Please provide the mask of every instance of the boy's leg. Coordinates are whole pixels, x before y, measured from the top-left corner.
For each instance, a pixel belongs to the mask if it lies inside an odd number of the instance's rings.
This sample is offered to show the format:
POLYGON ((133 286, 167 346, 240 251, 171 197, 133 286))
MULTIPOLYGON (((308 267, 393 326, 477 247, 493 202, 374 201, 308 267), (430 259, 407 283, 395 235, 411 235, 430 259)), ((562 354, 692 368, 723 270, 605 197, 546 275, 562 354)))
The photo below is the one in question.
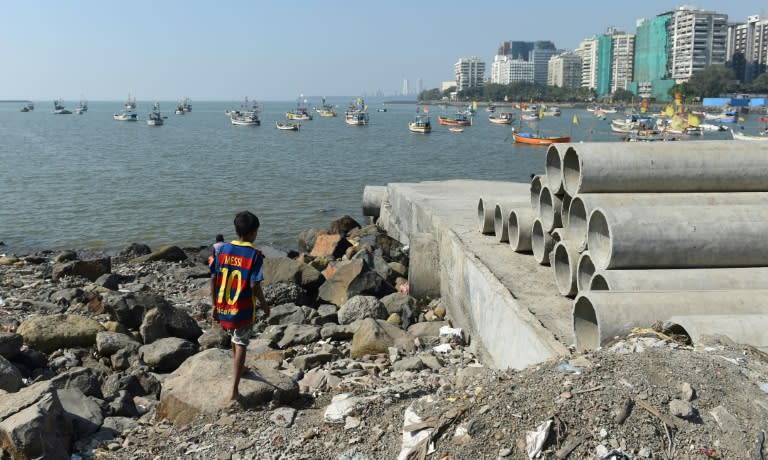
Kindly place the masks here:
POLYGON ((239 384, 244 368, 244 364, 246 353, 246 346, 244 345, 232 343, 233 353, 234 351, 233 370, 233 382, 232 391, 230 396, 230 400, 236 400, 239 393, 239 384))

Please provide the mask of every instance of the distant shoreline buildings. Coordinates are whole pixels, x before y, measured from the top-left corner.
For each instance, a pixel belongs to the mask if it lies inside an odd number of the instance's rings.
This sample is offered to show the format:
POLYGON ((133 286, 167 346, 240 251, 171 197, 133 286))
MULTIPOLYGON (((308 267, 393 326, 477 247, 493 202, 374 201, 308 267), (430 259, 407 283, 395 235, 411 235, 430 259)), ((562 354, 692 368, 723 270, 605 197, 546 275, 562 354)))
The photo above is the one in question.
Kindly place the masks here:
MULTIPOLYGON (((489 78, 485 80, 485 62, 475 56, 459 58, 454 65, 455 87, 458 92, 471 88, 482 88, 486 83, 506 85, 517 82, 528 82, 568 88, 586 87, 594 90, 598 97, 609 95, 620 89, 629 91, 639 97, 669 100, 668 90, 676 84, 687 82, 693 74, 711 65, 724 65, 732 69, 741 82, 750 83, 768 69, 768 19, 750 15, 744 23, 729 23, 727 14, 704 10, 688 5, 684 5, 649 18, 638 19, 635 34, 631 34, 609 27, 606 32, 583 40, 575 50, 558 50, 552 41, 505 41, 501 43, 491 64, 489 78)), ((445 91, 445 85, 453 82, 444 82, 441 89, 445 91)))

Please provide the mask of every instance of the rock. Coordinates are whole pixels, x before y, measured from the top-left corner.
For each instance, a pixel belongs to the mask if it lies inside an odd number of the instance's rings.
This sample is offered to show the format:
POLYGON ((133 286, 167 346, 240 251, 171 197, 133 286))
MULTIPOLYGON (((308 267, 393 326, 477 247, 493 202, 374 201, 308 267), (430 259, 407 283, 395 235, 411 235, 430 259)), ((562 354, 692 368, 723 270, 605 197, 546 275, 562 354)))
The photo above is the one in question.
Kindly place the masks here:
POLYGON ((97 285, 113 291, 117 291, 119 287, 119 276, 111 273, 107 273, 102 275, 93 282, 97 285))
POLYGON ((407 279, 408 273, 408 268, 404 265, 398 262, 389 262, 388 264, 390 268, 397 276, 397 277, 401 277, 407 279))
POLYGON ((140 382, 137 376, 130 374, 126 375, 122 373, 113 373, 106 377, 104 380, 101 391, 106 399, 112 399, 119 396, 119 391, 124 391, 133 396, 145 394, 145 391, 140 382))
POLYGON ((184 361, 196 352, 196 346, 191 342, 184 339, 173 337, 159 339, 139 348, 139 353, 144 362, 148 364, 154 370, 162 373, 171 372, 178 368, 184 361))
POLYGON ((349 215, 344 215, 332 221, 330 225, 330 233, 334 233, 336 234, 341 233, 345 234, 349 233, 352 229, 362 227, 359 223, 349 215))
POLYGON ((108 295, 104 297, 103 301, 105 309, 119 322, 129 329, 138 329, 142 323, 143 317, 146 311, 162 306, 170 306, 166 299, 159 295, 140 293, 122 294, 108 295))
POLYGON ((320 286, 319 293, 320 298, 336 305, 342 306, 347 300, 356 295, 367 295, 381 297, 394 292, 394 288, 388 283, 378 274, 368 269, 362 260, 353 260, 339 268, 337 272, 320 286))
POLYGON ((429 322, 424 322, 416 323, 407 328, 409 334, 414 337, 439 337, 440 333, 440 328, 444 326, 449 326, 448 321, 433 321, 429 322))
MULTIPOLYGON (((229 390, 232 378, 232 351, 209 349, 197 354, 189 359, 166 379, 163 384, 160 403, 157 409, 157 417, 167 419, 176 424, 188 424, 199 414, 211 418, 228 405, 229 390)), ((279 402, 289 402, 298 398, 298 385, 278 371, 257 366, 251 371, 244 374, 239 384, 240 400, 247 409, 275 399, 279 402)))
POLYGON ((293 283, 309 292, 313 292, 321 285, 324 280, 322 276, 318 270, 312 266, 307 264, 300 260, 292 259, 285 257, 279 258, 269 258, 265 259, 264 268, 264 284, 267 285, 275 283, 293 283))
POLYGON ((99 430, 103 421, 103 415, 101 409, 97 403, 85 395, 76 388, 58 390, 57 393, 65 414, 72 424, 73 429, 78 439, 83 438, 99 430))
POLYGON ((0 356, 10 359, 19 354, 21 348, 23 344, 23 338, 20 334, 11 332, 0 332, 0 356))
POLYGON ((273 411, 270 416, 270 420, 278 426, 286 428, 290 427, 293 423, 297 412, 296 409, 289 407, 280 407, 273 411))
POLYGON ((394 282, 397 277, 379 251, 372 251, 365 249, 356 253, 351 259, 359 259, 364 261, 368 267, 380 275, 384 279, 390 283, 394 282))
POLYGON ((10 255, 12 256, 2 255, 4 256, 0 256, 0 266, 10 266, 15 264, 19 262, 19 260, 17 257, 10 255))
POLYGON ((425 366, 429 368, 434 371, 438 371, 439 369, 443 367, 443 363, 441 359, 435 355, 427 354, 420 354, 419 358, 425 366))
POLYGON ((352 245, 345 237, 339 234, 319 234, 316 239, 315 243, 310 254, 313 257, 327 257, 330 259, 337 259, 342 257, 347 249, 352 245))
POLYGON ((119 256, 125 259, 134 259, 138 257, 150 254, 152 252, 150 247, 144 244, 133 243, 127 247, 120 252, 119 256))
POLYGON ((403 372, 401 371, 406 371, 417 372, 425 368, 424 364, 420 358, 416 356, 411 357, 407 357, 397 361, 393 365, 393 370, 403 372))
POLYGON ((403 244, 383 233, 377 233, 375 236, 375 244, 374 246, 380 249, 384 258, 389 261, 398 262, 406 266, 408 265, 408 256, 404 251, 403 244))
POLYGON ((388 353, 388 348, 395 346, 402 350, 409 351, 413 350, 412 338, 407 335, 407 333, 399 328, 384 321, 368 318, 360 321, 360 326, 353 336, 350 353, 350 357, 354 359, 358 359, 367 354, 388 353))
POLYGON ((87 260, 77 260, 64 263, 58 264, 53 267, 52 276, 53 279, 58 279, 64 276, 81 276, 91 281, 95 281, 101 276, 111 272, 111 261, 109 257, 87 260))
POLYGON ((367 318, 380 319, 387 319, 388 313, 382 302, 375 297, 369 296, 358 295, 351 298, 341 306, 338 312, 338 316, 339 324, 349 324, 355 321, 367 318))
POLYGON ((296 369, 305 371, 334 360, 337 356, 331 353, 312 353, 314 354, 301 355, 294 358, 292 364, 296 369))
POLYGON ((672 399, 669 404, 669 410, 670 414, 682 418, 691 418, 694 414, 694 410, 691 404, 687 401, 682 400, 678 399, 672 399))
POLYGON ((400 315, 396 313, 391 313, 388 317, 386 321, 391 324, 397 325, 401 325, 402 321, 402 319, 400 315))
POLYGON ((79 288, 72 288, 66 289, 59 290, 50 295, 50 300, 55 303, 62 305, 71 305, 75 299, 79 301, 83 299, 84 295, 84 291, 79 288))
POLYGON ((110 356, 121 349, 128 348, 133 348, 137 349, 141 344, 130 335, 114 332, 102 331, 96 335, 96 349, 101 356, 110 356))
POLYGON ((214 323, 211 328, 205 331, 197 340, 201 349, 219 348, 230 349, 230 336, 221 327, 218 323, 214 323))
POLYGON ((457 372, 455 384, 456 388, 464 388, 476 382, 486 379, 491 375, 491 371, 487 368, 483 366, 470 366, 461 369, 457 372))
POLYGON ((299 250, 303 252, 309 253, 312 249, 315 244, 316 239, 318 234, 318 230, 313 228, 309 228, 299 234, 297 239, 298 245, 299 250))
POLYGON ((79 258, 76 252, 71 250, 66 250, 57 254, 52 258, 53 262, 58 263, 63 263, 76 260, 79 258))
POLYGON ((149 344, 158 339, 168 337, 175 337, 185 339, 189 341, 196 341, 202 335, 202 331, 196 321, 186 312, 178 308, 165 304, 157 307, 147 312, 139 329, 141 335, 145 344, 149 344))
POLYGON ((284 349, 291 346, 312 343, 320 339, 320 329, 318 326, 308 325, 292 324, 287 326, 283 333, 283 336, 278 343, 277 346, 284 349))
POLYGON ((95 343, 96 335, 104 329, 99 323, 93 320, 79 315, 57 314, 58 315, 32 317, 22 322, 16 332, 24 337, 24 342, 32 348, 48 354, 60 348, 92 347, 95 343))
POLYGON ((288 304, 278 305, 270 309, 270 315, 267 319, 267 323, 273 325, 303 324, 307 320, 304 311, 299 307, 289 302, 288 304))
POLYGON ((63 390, 66 389, 76 389, 87 396, 92 396, 98 398, 102 398, 103 394, 101 390, 100 377, 94 369, 87 367, 73 367, 67 371, 54 377, 51 382, 54 388, 63 390))
POLYGON ((723 405, 716 407, 710 411, 710 413, 717 423, 721 430, 726 433, 738 433, 742 431, 739 421, 731 414, 728 411, 723 405))
POLYGON ((438 305, 433 311, 433 312, 437 319, 442 320, 444 319, 446 314, 446 310, 444 306, 440 305, 438 305))
POLYGON ((290 283, 281 282, 279 283, 267 284, 262 287, 265 298, 269 305, 296 304, 302 304, 300 305, 311 303, 310 297, 306 291, 294 283, 290 282, 290 283))
POLYGON ((188 255, 178 246, 170 245, 162 248, 154 252, 133 259, 128 263, 134 264, 138 264, 157 261, 178 262, 186 260, 188 255))
POLYGON ((110 356, 110 362, 113 369, 120 370, 125 370, 127 369, 139 361, 138 347, 136 348, 126 348, 118 350, 110 356))
POLYGON ((21 373, 12 363, 2 356, 0 356, 0 389, 12 393, 17 391, 23 387, 23 377, 21 373))
POLYGON ((117 395, 110 402, 108 406, 109 411, 112 415, 116 416, 135 417, 139 415, 139 411, 134 403, 134 396, 125 390, 119 390, 117 395))
POLYGON ((320 331, 321 336, 323 339, 342 340, 351 340, 360 325, 360 322, 356 322, 351 324, 346 325, 328 324, 324 325, 320 331))
POLYGON ((66 417, 62 406, 56 392, 48 382, 38 382, 16 393, 5 395, 0 399, 0 448, 8 453, 12 459, 27 460, 42 458, 68 460, 73 438, 72 425, 66 417))
POLYGON ((390 314, 397 313, 403 321, 403 328, 406 329, 412 324, 418 315, 417 303, 416 299, 406 294, 398 292, 395 292, 380 299, 382 303, 390 314))
POLYGON ((684 401, 692 401, 695 397, 695 391, 692 387, 689 382, 685 382, 680 385, 680 398, 684 401))

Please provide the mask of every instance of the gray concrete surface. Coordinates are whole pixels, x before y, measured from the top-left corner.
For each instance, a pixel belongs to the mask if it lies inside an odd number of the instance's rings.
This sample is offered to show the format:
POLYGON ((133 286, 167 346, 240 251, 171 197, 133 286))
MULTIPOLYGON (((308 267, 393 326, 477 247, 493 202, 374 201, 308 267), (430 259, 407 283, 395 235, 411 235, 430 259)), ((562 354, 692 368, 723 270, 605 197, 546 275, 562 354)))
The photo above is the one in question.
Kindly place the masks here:
POLYGON ((688 315, 684 316, 672 316, 667 322, 679 325, 691 339, 694 346, 701 345, 709 340, 720 340, 720 337, 726 337, 735 343, 748 344, 768 352, 768 315, 688 315))
POLYGON ((508 229, 509 243, 512 249, 517 252, 529 252, 532 250, 531 235, 533 224, 536 217, 536 211, 529 207, 520 207, 511 210, 508 217, 508 229))
POLYGON ((578 292, 587 291, 590 289, 591 280, 596 270, 591 258, 589 251, 585 251, 580 254, 577 264, 577 288, 578 292))
POLYGON ((750 289, 768 289, 768 267, 741 267, 743 268, 659 269, 633 270, 629 269, 619 270, 606 270, 594 273, 589 284, 589 290, 598 291, 653 291, 686 290, 750 289))
POLYGON ((556 243, 553 250, 553 257, 551 261, 556 283, 559 293, 563 296, 574 296, 577 292, 577 266, 579 258, 579 254, 575 248, 575 244, 568 240, 561 240, 556 243))
POLYGON ((517 196, 516 197, 498 201, 495 206, 494 211, 494 233, 498 242, 509 242, 509 226, 510 214, 513 210, 530 209, 530 206, 526 197, 517 196))
POLYGON ((563 204, 562 197, 557 195, 547 186, 543 186, 540 193, 539 202, 539 217, 541 220, 543 231, 551 232, 555 228, 562 227, 561 213, 563 204))
POLYGON ((548 147, 545 158, 546 183, 554 194, 561 195, 565 192, 562 173, 562 166, 563 158, 567 150, 572 148, 572 144, 564 143, 566 144, 553 144, 548 147))
MULTIPOLYGON (((388 197, 383 205, 379 224, 393 237, 407 245, 416 234, 425 233, 434 235, 437 245, 440 292, 455 326, 461 327, 469 332, 473 344, 488 365, 499 368, 520 368, 557 356, 564 356, 572 339, 571 301, 558 295, 551 269, 539 266, 532 257, 515 252, 510 246, 478 232, 478 197, 518 196, 528 198, 530 194, 530 184, 488 181, 450 180, 451 181, 388 184, 388 197)), ((411 247, 411 257, 417 256, 411 247)))
POLYGON ((555 241, 549 232, 545 230, 540 218, 536 218, 533 223, 531 235, 531 243, 533 255, 537 263, 548 266, 550 264, 549 255, 554 247, 555 241))

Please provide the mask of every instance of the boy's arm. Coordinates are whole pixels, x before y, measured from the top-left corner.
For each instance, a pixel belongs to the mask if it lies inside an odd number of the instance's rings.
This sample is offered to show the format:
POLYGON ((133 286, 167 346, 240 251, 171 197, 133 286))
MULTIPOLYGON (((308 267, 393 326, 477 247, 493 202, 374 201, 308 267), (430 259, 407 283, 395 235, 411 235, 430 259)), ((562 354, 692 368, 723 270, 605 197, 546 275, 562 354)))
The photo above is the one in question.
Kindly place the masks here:
POLYGON ((215 281, 216 279, 215 275, 211 277, 211 283, 210 287, 212 304, 211 317, 211 322, 212 324, 218 321, 216 313, 216 285, 215 281))
POLYGON ((265 318, 269 316, 270 312, 270 309, 265 298, 260 282, 252 283, 252 289, 254 294, 259 301, 262 309, 265 315, 265 318))

